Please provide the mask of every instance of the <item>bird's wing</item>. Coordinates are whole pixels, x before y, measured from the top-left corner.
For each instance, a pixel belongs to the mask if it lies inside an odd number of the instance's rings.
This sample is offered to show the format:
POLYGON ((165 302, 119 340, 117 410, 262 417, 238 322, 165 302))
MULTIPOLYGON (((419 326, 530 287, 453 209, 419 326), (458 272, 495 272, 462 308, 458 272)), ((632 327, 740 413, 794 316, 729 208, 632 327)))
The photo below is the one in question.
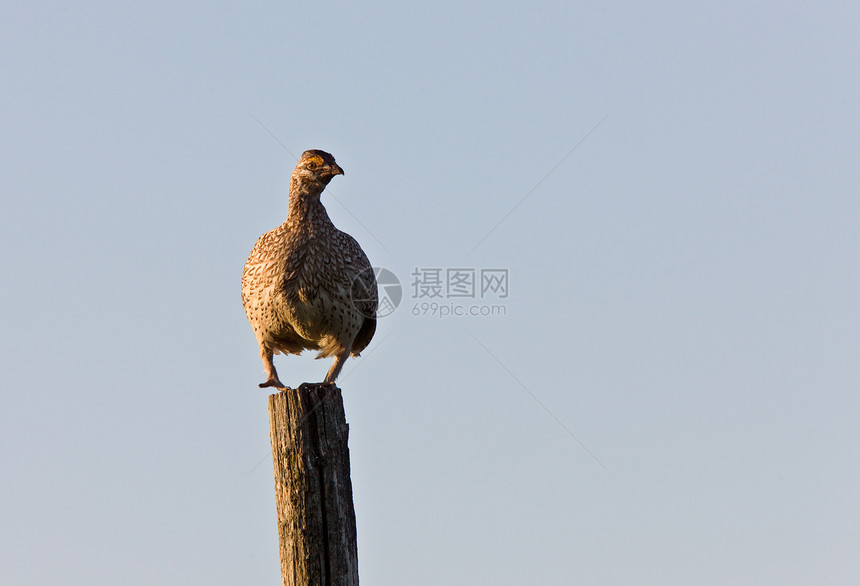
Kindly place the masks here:
POLYGON ((356 240, 348 234, 338 231, 337 236, 337 248, 342 256, 345 273, 348 277, 352 298, 363 315, 372 316, 376 314, 378 300, 377 285, 373 268, 364 252, 356 240))

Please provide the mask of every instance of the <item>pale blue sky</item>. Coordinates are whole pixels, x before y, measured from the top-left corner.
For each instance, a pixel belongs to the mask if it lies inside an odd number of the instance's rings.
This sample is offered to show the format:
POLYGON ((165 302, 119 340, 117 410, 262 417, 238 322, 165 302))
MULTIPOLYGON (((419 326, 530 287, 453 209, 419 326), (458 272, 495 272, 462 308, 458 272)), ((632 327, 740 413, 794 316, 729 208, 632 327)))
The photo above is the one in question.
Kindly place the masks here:
MULTIPOLYGON (((379 585, 574 584, 612 585, 843 584, 860 582, 860 432, 857 425, 860 334, 860 170, 860 9, 850 3, 462 3, 289 3, 263 2, 32 3, 13 0, 0 7, 3 85, 0 124, 2 378, 4 406, 0 411, 0 576, 14 585, 278 584, 277 538, 262 365, 238 295, 242 266, 257 236, 284 221, 292 156, 310 147, 330 151, 346 171, 323 196, 333 221, 358 239, 374 264, 391 269, 404 283, 405 298, 361 358, 347 362, 342 378, 350 437, 362 583, 379 585), (415 317, 410 275, 416 267, 508 269, 505 317, 415 317)), ((320 380, 329 366, 307 355, 277 361, 284 383, 320 380)))

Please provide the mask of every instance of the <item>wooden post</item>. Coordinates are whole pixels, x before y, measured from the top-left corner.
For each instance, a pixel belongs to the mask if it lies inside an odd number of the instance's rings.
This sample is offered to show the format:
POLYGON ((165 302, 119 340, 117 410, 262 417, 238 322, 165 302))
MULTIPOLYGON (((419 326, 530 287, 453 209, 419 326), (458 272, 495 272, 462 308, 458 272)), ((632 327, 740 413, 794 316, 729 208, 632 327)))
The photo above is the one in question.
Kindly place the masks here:
POLYGON ((334 384, 324 385, 302 385, 297 389, 287 389, 269 397, 269 417, 277 507, 281 569, 284 586, 358 586, 358 568, 356 530, 349 461, 348 432, 341 391, 334 384))

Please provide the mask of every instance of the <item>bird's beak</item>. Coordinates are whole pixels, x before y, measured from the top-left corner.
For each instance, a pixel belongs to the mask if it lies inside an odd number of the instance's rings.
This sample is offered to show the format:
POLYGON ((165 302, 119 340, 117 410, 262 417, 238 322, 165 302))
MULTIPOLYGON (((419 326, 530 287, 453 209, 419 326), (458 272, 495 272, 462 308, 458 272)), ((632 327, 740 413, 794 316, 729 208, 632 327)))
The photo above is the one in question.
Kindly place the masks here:
POLYGON ((332 163, 329 167, 329 171, 332 176, 337 175, 345 175, 344 171, 343 170, 340 166, 335 163, 332 163))

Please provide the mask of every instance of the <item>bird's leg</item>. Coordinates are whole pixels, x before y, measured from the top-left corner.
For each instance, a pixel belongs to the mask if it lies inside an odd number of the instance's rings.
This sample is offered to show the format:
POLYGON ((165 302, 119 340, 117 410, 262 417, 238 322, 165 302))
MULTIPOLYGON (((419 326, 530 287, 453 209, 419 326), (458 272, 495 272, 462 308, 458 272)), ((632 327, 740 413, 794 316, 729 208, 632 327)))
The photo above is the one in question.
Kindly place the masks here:
POLYGON ((281 388, 286 388, 279 380, 273 361, 273 351, 261 345, 261 357, 263 361, 267 377, 267 381, 259 384, 260 388, 272 387, 281 388))
POLYGON ((324 383, 333 383, 339 374, 346 360, 350 354, 350 348, 348 347, 336 355, 333 363, 325 378, 324 383))

